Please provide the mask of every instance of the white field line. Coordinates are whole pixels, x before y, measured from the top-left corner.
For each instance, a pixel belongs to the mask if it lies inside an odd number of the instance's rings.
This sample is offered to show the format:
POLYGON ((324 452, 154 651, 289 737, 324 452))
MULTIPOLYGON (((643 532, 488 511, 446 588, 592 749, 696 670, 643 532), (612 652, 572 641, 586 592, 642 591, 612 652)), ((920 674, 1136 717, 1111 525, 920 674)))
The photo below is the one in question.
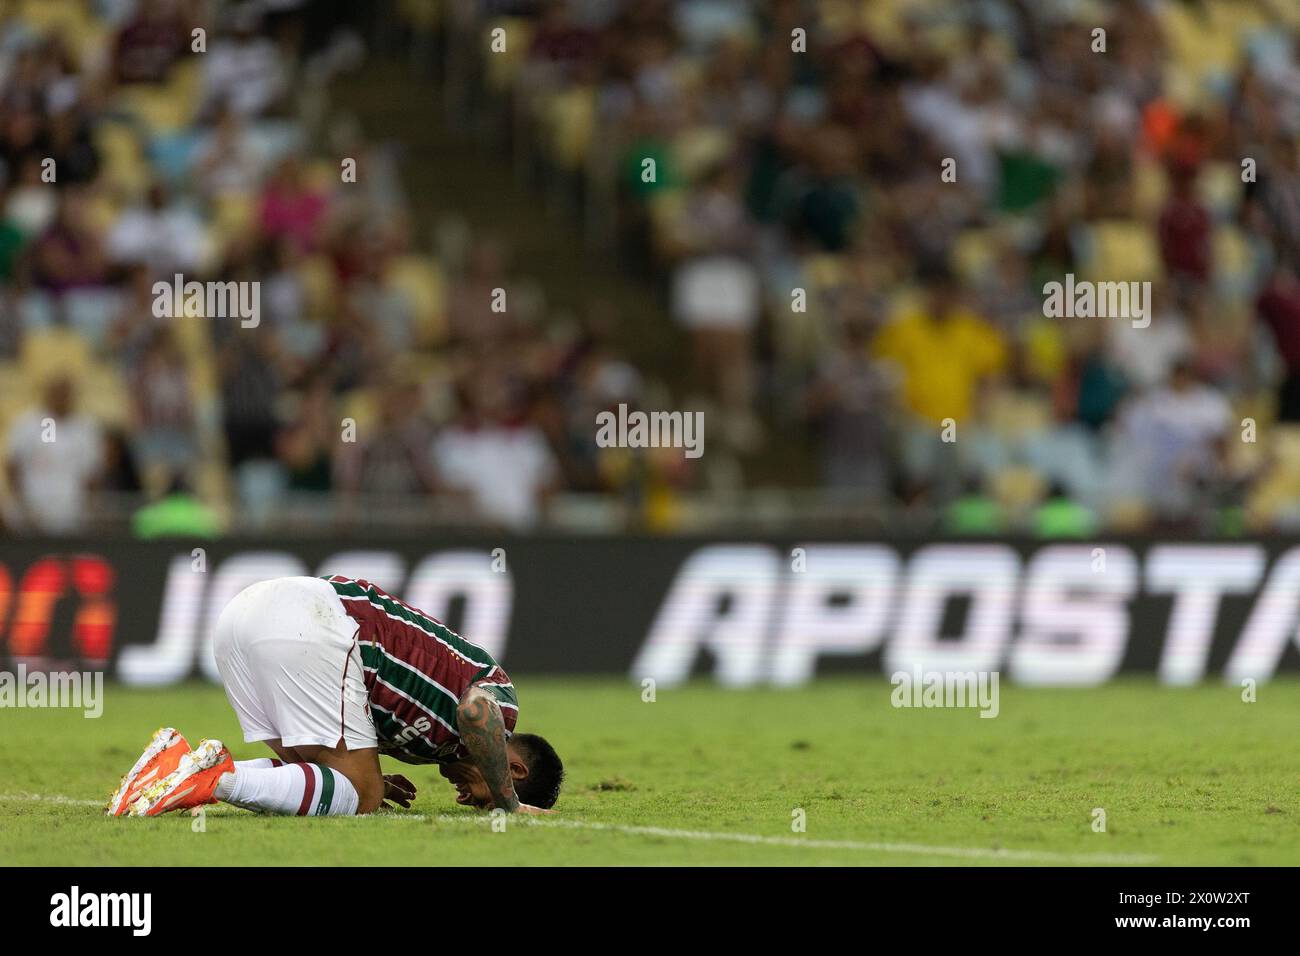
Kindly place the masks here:
POLYGON ((56 804, 76 806, 93 806, 103 808, 108 802, 108 796, 103 800, 88 800, 72 798, 60 795, 19 792, 10 794, 0 794, 0 802, 13 802, 18 801, 41 802, 56 804))
MULTIPOLYGON (((631 835, 710 842, 728 842, 757 845, 876 852, 1028 863, 1123 865, 1150 865, 1157 861, 1155 856, 1105 853, 1070 854, 1045 851, 974 847, 960 847, 905 843, 813 839, 728 832, 702 831, 546 817, 521 816, 510 818, 509 827, 520 824, 533 827, 601 831, 631 835)), ((488 825, 493 819, 486 815, 431 815, 393 811, 380 815, 385 818, 404 821, 488 825)), ((49 794, 17 793, 0 795, 0 803, 8 801, 30 801, 66 805, 103 807, 104 801, 84 800, 49 794)))
MULTIPOLYGON (((957 857, 961 858, 1068 864, 1152 864, 1157 858, 1149 855, 1107 854, 1066 854, 1044 851, 927 845, 923 844, 811 839, 726 832, 701 831, 532 816, 509 818, 511 827, 517 821, 527 826, 607 831, 633 835, 791 847, 850 850, 957 857)), ((492 818, 485 816, 466 816, 445 814, 429 818, 438 822, 490 824, 492 818)))

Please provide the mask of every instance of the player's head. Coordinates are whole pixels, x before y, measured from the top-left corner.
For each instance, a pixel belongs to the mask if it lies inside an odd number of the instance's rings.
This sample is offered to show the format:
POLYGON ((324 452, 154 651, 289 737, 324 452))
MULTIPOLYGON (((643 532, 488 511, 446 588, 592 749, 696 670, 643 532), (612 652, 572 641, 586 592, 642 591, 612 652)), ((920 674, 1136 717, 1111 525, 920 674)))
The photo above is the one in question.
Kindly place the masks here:
MULTIPOLYGON (((507 757, 516 795, 522 803, 548 810, 558 797, 564 774, 562 762, 551 745, 543 738, 534 734, 514 734, 507 743, 507 757)), ((494 804, 491 791, 478 767, 470 760, 460 760, 454 763, 441 765, 438 772, 458 789, 457 803, 490 810, 494 804)))
POLYGON ((543 737, 533 734, 515 734, 510 741, 511 758, 517 757, 527 765, 527 773, 523 778, 516 777, 514 781, 515 791, 522 803, 544 809, 550 809, 558 798, 564 776, 562 761, 552 746, 543 737))

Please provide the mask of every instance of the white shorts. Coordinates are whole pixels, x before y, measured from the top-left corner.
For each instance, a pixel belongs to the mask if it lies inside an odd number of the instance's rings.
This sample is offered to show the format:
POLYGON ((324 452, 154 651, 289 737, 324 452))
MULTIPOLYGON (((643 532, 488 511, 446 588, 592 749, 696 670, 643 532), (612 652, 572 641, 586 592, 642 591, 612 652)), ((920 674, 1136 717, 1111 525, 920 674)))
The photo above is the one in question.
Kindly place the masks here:
POLYGON ((214 638, 215 660, 229 700, 236 713, 246 742, 279 739, 284 746, 317 745, 333 748, 342 740, 349 750, 377 747, 376 733, 369 712, 361 660, 356 641, 357 626, 328 582, 311 577, 288 577, 259 582, 240 592, 219 615, 214 638))

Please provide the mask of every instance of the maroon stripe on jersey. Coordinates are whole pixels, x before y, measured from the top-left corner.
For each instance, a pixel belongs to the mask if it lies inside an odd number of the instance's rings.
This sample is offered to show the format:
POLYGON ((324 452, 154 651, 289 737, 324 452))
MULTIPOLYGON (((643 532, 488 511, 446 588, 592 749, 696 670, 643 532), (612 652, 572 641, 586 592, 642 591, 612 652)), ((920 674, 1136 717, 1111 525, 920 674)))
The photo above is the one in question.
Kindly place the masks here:
POLYGON ((459 735, 434 718, 430 712, 380 683, 376 683, 370 693, 370 698, 372 702, 393 715, 395 719, 408 726, 414 726, 417 720, 422 717, 431 725, 429 731, 420 735, 435 748, 453 738, 458 739, 459 735))
POLYGON ((307 815, 315 792, 315 776, 309 764, 296 764, 304 773, 306 779, 304 795, 296 815, 307 815))
MULTIPOLYGON (((466 658, 413 622, 392 617, 364 597, 341 597, 340 600, 347 614, 362 625, 360 639, 378 644, 391 656, 409 664, 438 682, 459 698, 477 674, 483 670, 485 665, 466 658)), ((334 575, 329 580, 373 590, 383 597, 432 621, 441 624, 436 618, 394 597, 370 582, 334 575)), ((374 676, 367 673, 368 688, 374 676)))
POLYGON ((346 599, 342 602, 348 613, 360 622, 362 639, 372 641, 382 647, 391 656, 409 664, 436 680, 454 694, 460 696, 475 676, 484 669, 484 665, 467 659, 454 652, 443 643, 413 623, 392 619, 369 603, 358 599, 346 599))

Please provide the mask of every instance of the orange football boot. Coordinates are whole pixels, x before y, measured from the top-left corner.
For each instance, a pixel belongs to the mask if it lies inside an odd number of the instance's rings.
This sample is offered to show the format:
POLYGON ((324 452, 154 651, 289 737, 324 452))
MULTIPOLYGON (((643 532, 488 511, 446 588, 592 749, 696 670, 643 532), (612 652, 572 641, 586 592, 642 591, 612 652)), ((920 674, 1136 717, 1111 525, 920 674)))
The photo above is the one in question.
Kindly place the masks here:
POLYGON ((131 805, 145 786, 172 773, 177 767, 182 756, 190 752, 189 743, 175 728, 164 727, 155 732, 150 742, 132 768, 121 780, 119 786, 110 798, 105 808, 106 815, 117 816, 126 815, 131 805))
POLYGON ((130 806, 130 816, 155 816, 172 811, 188 809, 217 802, 213 794, 221 775, 234 771, 234 761, 228 749, 218 740, 204 740, 190 752, 184 755, 173 772, 145 787, 130 806))

